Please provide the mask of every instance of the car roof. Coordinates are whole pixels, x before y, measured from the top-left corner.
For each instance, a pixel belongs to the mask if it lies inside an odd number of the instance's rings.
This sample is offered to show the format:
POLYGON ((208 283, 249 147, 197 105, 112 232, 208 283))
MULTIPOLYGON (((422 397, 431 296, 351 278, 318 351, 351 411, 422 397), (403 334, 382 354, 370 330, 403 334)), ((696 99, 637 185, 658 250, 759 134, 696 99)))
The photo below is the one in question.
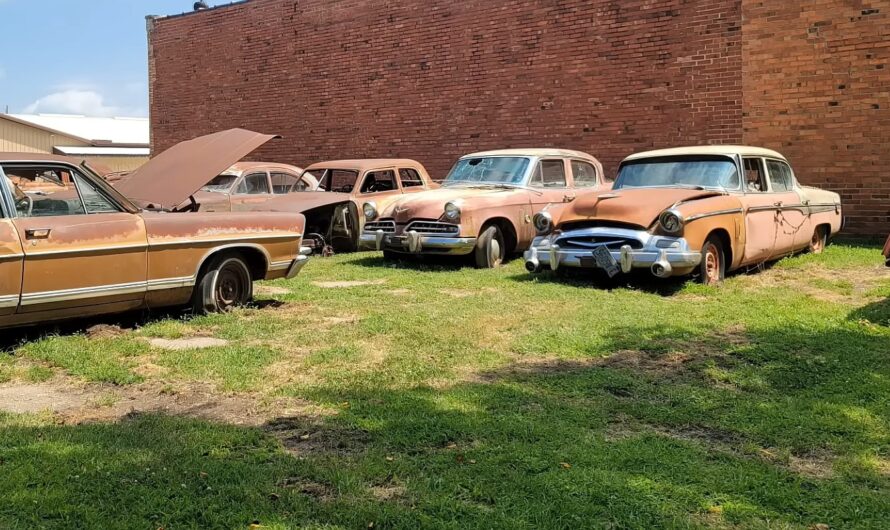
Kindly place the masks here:
POLYGON ((541 157, 554 157, 577 158, 590 159, 597 160, 592 155, 580 151, 554 148, 517 148, 513 149, 508 149, 494 150, 472 153, 461 157, 462 159, 492 156, 518 156, 541 157))
POLYGON ((82 162, 83 158, 78 158, 60 155, 37 153, 7 152, 5 153, 0 153, 0 162, 58 162, 70 164, 77 166, 82 162))
POLYGON ((787 161, 783 155, 773 150, 758 147, 729 145, 709 145, 707 146, 693 146, 656 150, 637 153, 626 158, 625 161, 637 160, 647 158, 675 156, 704 155, 736 155, 775 158, 787 161))
POLYGON ((222 173, 231 174, 242 174, 246 172, 262 169, 263 170, 283 169, 300 174, 303 170, 296 166, 286 164, 270 162, 248 162, 242 161, 233 165, 222 173))
POLYGON ((424 168, 419 162, 411 159, 384 159, 356 159, 336 160, 326 161, 315 163, 307 167, 306 170, 319 169, 349 169, 353 170, 364 171, 387 167, 399 166, 424 168))

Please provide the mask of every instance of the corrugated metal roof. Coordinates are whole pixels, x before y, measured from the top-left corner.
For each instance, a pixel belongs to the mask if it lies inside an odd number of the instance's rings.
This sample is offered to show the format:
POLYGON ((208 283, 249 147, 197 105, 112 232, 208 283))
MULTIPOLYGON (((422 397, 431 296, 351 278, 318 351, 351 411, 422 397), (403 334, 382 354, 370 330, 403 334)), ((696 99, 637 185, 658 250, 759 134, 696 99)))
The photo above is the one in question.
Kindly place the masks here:
POLYGON ((118 117, 110 118, 81 116, 80 115, 40 114, 35 115, 21 114, 10 114, 10 118, 45 129, 86 140, 91 143, 105 143, 130 146, 148 146, 150 141, 149 122, 148 118, 118 117))
POLYGON ((68 146, 56 146, 53 148, 61 154, 66 155, 95 156, 139 156, 146 157, 150 155, 150 149, 138 147, 90 147, 68 146))

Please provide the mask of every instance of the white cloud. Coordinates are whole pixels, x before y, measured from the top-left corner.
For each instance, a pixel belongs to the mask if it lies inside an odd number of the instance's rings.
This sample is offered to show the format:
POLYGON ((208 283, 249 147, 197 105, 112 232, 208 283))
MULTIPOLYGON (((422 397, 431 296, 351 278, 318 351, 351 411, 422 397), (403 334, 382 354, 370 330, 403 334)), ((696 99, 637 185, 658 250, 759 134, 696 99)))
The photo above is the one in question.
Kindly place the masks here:
POLYGON ((103 95, 95 90, 79 88, 68 88, 50 94, 35 101, 26 107, 23 112, 29 114, 43 113, 78 114, 89 116, 98 116, 102 117, 132 115, 145 115, 145 110, 126 109, 116 106, 107 104, 103 95))

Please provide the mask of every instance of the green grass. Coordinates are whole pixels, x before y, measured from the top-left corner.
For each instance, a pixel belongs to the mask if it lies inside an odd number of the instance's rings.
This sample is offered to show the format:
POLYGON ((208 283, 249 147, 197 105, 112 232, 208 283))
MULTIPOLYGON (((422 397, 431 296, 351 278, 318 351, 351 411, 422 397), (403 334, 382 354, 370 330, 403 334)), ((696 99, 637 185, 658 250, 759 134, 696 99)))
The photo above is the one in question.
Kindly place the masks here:
POLYGON ((266 401, 297 399, 334 415, 285 414, 259 429, 177 417, 138 414, 115 423, 60 426, 54 417, 0 415, 0 527, 207 528, 370 528, 611 528, 812 528, 885 528, 890 516, 890 280, 876 249, 834 245, 823 255, 786 259, 764 272, 733 276, 720 288, 632 281, 630 285, 596 285, 583 280, 527 276, 518 261, 497 272, 417 264, 389 265, 371 253, 315 260, 298 279, 272 283, 291 292, 273 297, 283 303, 202 318, 159 320, 119 337, 95 339, 72 333, 30 341, 0 361, 0 380, 46 381, 54 374, 100 385, 178 387, 207 382, 221 395, 232 392, 266 401), (226 347, 174 352, 150 347, 144 337, 179 338, 207 334, 230 341, 226 347), (371 285, 324 290, 315 281, 371 281, 371 285), (161 371, 142 370, 147 362, 161 371))

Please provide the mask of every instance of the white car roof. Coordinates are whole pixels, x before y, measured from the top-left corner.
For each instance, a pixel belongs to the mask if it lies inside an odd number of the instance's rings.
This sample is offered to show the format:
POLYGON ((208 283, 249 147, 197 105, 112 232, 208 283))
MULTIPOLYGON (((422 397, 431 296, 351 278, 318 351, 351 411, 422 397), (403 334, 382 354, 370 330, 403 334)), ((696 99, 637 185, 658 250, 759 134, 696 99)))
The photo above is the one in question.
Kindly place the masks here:
POLYGON ((676 156, 703 155, 736 155, 774 158, 787 161, 783 155, 775 151, 759 147, 724 145, 712 145, 708 146, 698 146, 674 148, 650 151, 633 154, 625 159, 625 161, 630 161, 648 158, 676 156))
POLYGON ((572 150, 549 148, 523 148, 521 149, 510 149, 494 150, 474 153, 463 156, 462 159, 471 158, 478 158, 490 156, 516 156, 539 157, 556 157, 573 158, 592 159, 596 160, 596 158, 587 153, 572 150))

